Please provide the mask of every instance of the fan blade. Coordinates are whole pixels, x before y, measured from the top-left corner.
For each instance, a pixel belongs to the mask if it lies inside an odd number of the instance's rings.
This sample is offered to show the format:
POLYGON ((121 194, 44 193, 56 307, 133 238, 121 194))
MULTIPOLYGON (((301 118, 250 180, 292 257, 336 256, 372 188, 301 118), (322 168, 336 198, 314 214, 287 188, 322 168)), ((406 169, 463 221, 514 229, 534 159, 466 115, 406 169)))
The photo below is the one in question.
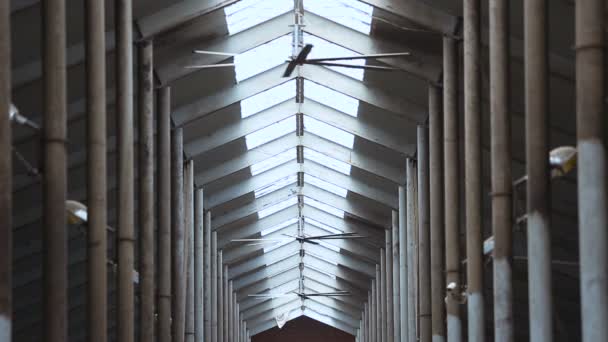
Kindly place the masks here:
POLYGON ((193 53, 196 54, 218 55, 222 56, 226 56, 231 57, 239 55, 236 53, 218 52, 214 51, 200 50, 193 50, 193 53))
POLYGON ((225 64, 216 64, 206 65, 202 65, 196 66, 198 65, 190 66, 186 66, 183 68, 190 69, 207 69, 216 68, 229 67, 233 67, 236 65, 233 63, 229 63, 225 64))
POLYGON ((373 70, 382 71, 389 71, 400 70, 400 69, 392 67, 375 66, 369 65, 353 65, 338 63, 315 62, 311 62, 307 61, 303 64, 326 66, 341 67, 357 69, 373 70))
POLYGON ((318 58, 308 59, 307 62, 322 62, 331 61, 350 60, 365 59, 388 58, 407 56, 411 54, 408 52, 401 52, 399 53, 393 53, 375 54, 361 55, 342 57, 338 57, 318 58))
POLYGON ((306 62, 305 61, 313 46, 312 44, 306 44, 308 45, 304 46, 298 55, 295 59, 290 60, 283 75, 283 77, 290 77, 297 65, 301 65, 306 62))

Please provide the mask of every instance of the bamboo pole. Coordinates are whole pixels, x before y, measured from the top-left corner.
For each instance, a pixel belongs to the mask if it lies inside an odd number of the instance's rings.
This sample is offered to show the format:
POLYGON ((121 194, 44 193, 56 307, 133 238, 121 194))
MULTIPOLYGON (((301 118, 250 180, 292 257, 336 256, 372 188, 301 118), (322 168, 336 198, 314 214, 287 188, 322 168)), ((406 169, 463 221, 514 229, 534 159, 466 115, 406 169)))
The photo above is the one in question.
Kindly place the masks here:
POLYGON ((66 154, 67 120, 66 96, 67 91, 66 68, 66 9, 65 0, 47 0, 43 7, 43 51, 44 59, 43 64, 44 94, 43 161, 44 168, 43 179, 43 197, 44 257, 44 302, 45 342, 63 342, 67 340, 68 309, 67 296, 68 275, 67 274, 68 252, 66 220, 67 178, 67 158, 66 154))
POLYGON ((85 4, 86 39, 85 52, 87 83, 86 92, 88 120, 87 121, 87 178, 88 232, 87 236, 88 254, 88 296, 88 334, 90 342, 107 342, 107 336, 107 208, 107 166, 106 151, 107 147, 106 130, 106 78, 105 29, 105 9, 104 2, 89 0, 85 4))

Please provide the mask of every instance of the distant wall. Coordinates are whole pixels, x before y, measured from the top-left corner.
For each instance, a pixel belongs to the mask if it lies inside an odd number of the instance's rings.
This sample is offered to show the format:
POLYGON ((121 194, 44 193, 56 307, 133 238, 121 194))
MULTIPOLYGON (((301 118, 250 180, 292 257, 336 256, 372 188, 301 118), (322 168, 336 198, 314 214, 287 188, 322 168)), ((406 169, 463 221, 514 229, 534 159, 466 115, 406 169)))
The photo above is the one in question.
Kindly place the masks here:
POLYGON ((354 336, 329 326, 307 317, 303 316, 285 324, 282 329, 274 328, 256 335, 252 337, 252 342, 312 342, 351 342, 355 341, 354 336))

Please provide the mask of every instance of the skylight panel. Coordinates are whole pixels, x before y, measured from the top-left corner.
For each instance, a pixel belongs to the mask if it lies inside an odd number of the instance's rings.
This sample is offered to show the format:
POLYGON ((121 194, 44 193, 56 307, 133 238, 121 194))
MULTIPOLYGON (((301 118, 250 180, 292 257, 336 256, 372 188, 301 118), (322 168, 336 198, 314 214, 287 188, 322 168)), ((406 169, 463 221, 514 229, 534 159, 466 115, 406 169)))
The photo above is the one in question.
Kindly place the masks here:
POLYGON ((304 8, 308 11, 365 34, 369 35, 371 28, 373 9, 373 7, 356 0, 304 0, 304 8))
POLYGON ((326 212, 335 216, 342 218, 344 218, 344 211, 336 208, 308 197, 304 197, 304 203, 318 209, 326 212))
POLYGON ((261 232, 261 236, 265 236, 273 233, 283 229, 297 223, 298 222, 298 218, 293 218, 291 219, 286 221, 280 224, 274 226, 270 228, 262 230, 261 232))
POLYGON ((308 265, 306 265, 306 267, 316 271, 325 275, 335 280, 337 277, 334 275, 326 271, 321 269, 314 266, 308 265))
POLYGON ((340 248, 333 245, 324 241, 318 241, 318 243, 322 246, 331 250, 337 253, 340 253, 340 248))
POLYGON ((354 143, 354 135, 333 126, 325 123, 309 116, 304 116, 304 125, 305 131, 312 133, 318 136, 334 142, 339 144, 352 150, 354 143))
POLYGON ((284 209, 289 207, 298 203, 298 199, 297 196, 293 196, 279 203, 273 205, 267 208, 258 211, 258 218, 260 219, 264 218, 284 209))
MULTIPOLYGON (((360 55, 360 54, 329 41, 320 38, 316 36, 304 33, 304 39, 305 43, 310 44, 314 46, 308 58, 318 58, 341 57, 347 57, 360 55)), ((364 69, 357 69, 341 67, 328 67, 332 70, 361 81, 364 77, 364 69)), ((365 60, 361 59, 354 60, 341 60, 336 62, 338 63, 352 65, 357 65, 361 66, 365 65, 365 60)))
POLYGON ((250 166, 250 171, 252 176, 255 176, 261 173, 283 164, 289 161, 296 159, 297 154, 295 148, 293 148, 269 158, 261 162, 254 164, 250 166))
POLYGON ((294 116, 287 118, 273 124, 255 132, 248 134, 245 138, 248 151, 254 148, 267 143, 278 138, 295 131, 296 127, 294 116))
POLYGON ((282 188, 289 185, 293 184, 297 182, 297 175, 294 174, 283 178, 269 185, 263 187, 254 191, 254 195, 255 199, 262 197, 282 188))
POLYGON ((304 80, 304 91, 305 97, 335 109, 339 111, 354 117, 357 117, 359 105, 359 100, 353 98, 314 82, 306 80, 304 80))
POLYGON ((241 101, 241 117, 246 118, 295 97, 296 91, 296 85, 295 80, 291 80, 280 85, 264 91, 241 101))
POLYGON ((229 34, 232 35, 245 30, 288 12, 293 10, 294 1, 289 0, 243 0, 224 8, 229 34))
POLYGON ((290 55, 291 51, 292 41, 291 35, 286 35, 247 51, 234 57, 236 80, 238 82, 285 63, 286 57, 290 55))
POLYGON ((313 219, 306 217, 305 219, 305 223, 313 225, 319 228, 329 232, 332 234, 339 234, 344 232, 329 226, 314 219, 313 219))
POLYGON ((304 147, 304 158, 310 160, 344 174, 349 175, 351 170, 351 165, 338 160, 313 150, 304 147))
POLYGON ((348 192, 349 191, 345 189, 316 177, 307 174, 305 177, 305 183, 308 183, 317 187, 333 193, 341 197, 345 198, 348 192))

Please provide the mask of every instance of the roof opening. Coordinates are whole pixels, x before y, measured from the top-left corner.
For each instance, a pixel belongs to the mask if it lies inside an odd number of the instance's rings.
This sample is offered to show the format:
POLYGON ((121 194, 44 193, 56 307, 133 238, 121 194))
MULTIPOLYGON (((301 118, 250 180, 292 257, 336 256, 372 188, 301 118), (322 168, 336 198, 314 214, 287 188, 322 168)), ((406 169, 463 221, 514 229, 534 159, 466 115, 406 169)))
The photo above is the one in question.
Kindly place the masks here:
POLYGON ((335 22, 365 34, 369 35, 371 30, 373 7, 356 0, 304 0, 304 9, 306 10, 335 22))
POLYGON ((342 130, 331 125, 325 123, 314 118, 308 116, 304 116, 304 125, 305 131, 312 133, 318 136, 323 138, 334 142, 350 149, 352 149, 354 144, 354 135, 348 132, 342 130))
POLYGON ((307 183, 335 194, 341 197, 345 198, 348 192, 349 191, 345 189, 326 181, 316 177, 307 174, 305 177, 305 183, 307 183))
POLYGON ((295 132, 296 127, 295 120, 295 115, 290 117, 289 117, 257 131, 249 134, 245 136, 246 144, 249 151, 254 148, 279 138, 290 133, 295 132))
POLYGON ((291 35, 286 35, 239 54, 234 57, 236 82, 239 82, 280 65, 285 63, 286 58, 290 55, 292 40, 291 35))
POLYGON ((297 223, 298 222, 298 218, 292 218, 282 223, 269 228, 265 229, 260 232, 261 236, 266 236, 273 233, 288 227, 297 223))
POLYGON ((304 147, 304 158, 312 161, 347 175, 350 175, 351 165, 333 158, 326 155, 310 149, 304 147))
POLYGON ((326 105, 339 111, 354 117, 357 117, 359 105, 359 100, 353 98, 329 88, 314 82, 308 80, 304 80, 304 87, 305 97, 306 97, 322 104, 326 105))
POLYGON ((294 1, 289 0, 243 0, 224 8, 229 35, 233 35, 237 33, 245 30, 288 12, 293 10, 294 1))
POLYGON ((262 197, 282 188, 289 185, 293 184, 297 182, 297 175, 295 174, 280 179, 277 181, 254 191, 254 195, 255 199, 262 197))
MULTIPOLYGON (((307 44, 311 44, 314 46, 308 58, 318 58, 341 57, 347 57, 360 55, 360 54, 336 44, 305 32, 304 35, 304 40, 307 44)), ((365 70, 341 67, 328 67, 335 71, 358 80, 363 81, 365 70)), ((357 65, 361 66, 365 65, 365 60, 361 59, 355 60, 343 60, 339 61, 340 64, 357 65)))
POLYGON ((250 168, 251 175, 254 176, 290 161, 296 159, 296 150, 297 149, 293 148, 276 155, 269 158, 261 162, 251 165, 250 168))
POLYGON ((304 203, 313 207, 317 209, 321 210, 338 217, 343 218, 344 218, 344 211, 339 209, 311 198, 305 196, 304 199, 304 203))
POLYGON ((275 204, 267 208, 258 211, 258 218, 261 219, 276 213, 280 211, 298 203, 298 199, 297 196, 293 196, 281 202, 275 204))

